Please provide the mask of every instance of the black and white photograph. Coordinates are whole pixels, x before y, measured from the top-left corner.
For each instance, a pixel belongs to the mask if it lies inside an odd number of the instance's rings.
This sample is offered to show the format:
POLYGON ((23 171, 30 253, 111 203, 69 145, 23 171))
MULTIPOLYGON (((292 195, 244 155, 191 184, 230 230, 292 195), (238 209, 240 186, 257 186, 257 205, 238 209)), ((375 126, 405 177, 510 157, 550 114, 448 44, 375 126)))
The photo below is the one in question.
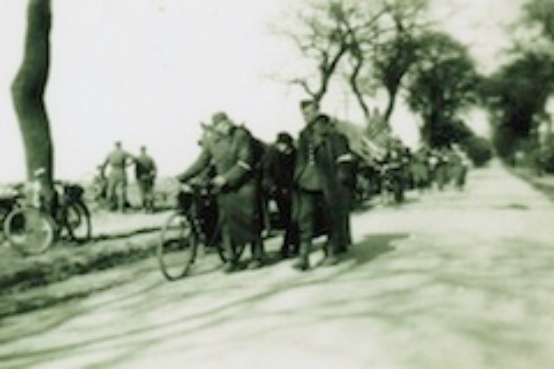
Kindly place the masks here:
POLYGON ((0 0, 0 330, 0 368, 5 369, 311 369, 548 369, 554 364, 554 0, 0 0))

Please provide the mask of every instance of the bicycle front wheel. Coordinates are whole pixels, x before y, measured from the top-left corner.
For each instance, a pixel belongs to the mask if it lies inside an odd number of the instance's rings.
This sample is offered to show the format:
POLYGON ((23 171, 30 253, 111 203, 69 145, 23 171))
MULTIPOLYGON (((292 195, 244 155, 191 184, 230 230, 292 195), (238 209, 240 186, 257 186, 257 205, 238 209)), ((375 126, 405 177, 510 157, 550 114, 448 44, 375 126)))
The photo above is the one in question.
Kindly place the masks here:
POLYGON ((8 241, 16 250, 25 255, 36 255, 42 253, 46 250, 54 243, 56 231, 56 228, 50 216, 35 208, 25 207, 12 211, 6 218, 4 224, 4 232, 8 241))
POLYGON ((176 213, 169 217, 162 229, 161 236, 157 251, 157 257, 161 271, 167 280, 172 281, 179 279, 187 275, 191 266, 195 261, 198 244, 196 235, 190 222, 184 214, 176 213))

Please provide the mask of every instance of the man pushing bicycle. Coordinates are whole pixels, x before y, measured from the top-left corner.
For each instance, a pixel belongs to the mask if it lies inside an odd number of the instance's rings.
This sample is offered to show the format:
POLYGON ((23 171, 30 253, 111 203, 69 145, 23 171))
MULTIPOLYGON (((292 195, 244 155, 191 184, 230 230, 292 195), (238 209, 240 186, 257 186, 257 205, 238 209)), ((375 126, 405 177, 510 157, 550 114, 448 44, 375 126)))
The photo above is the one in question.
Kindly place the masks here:
POLYGON ((217 192, 217 201, 222 223, 222 238, 223 246, 230 256, 224 268, 226 273, 238 270, 238 258, 236 250, 238 246, 250 243, 251 247, 252 258, 249 268, 258 268, 263 266, 265 262, 265 254, 261 237, 262 223, 262 210, 260 194, 260 174, 257 168, 257 157, 255 141, 246 127, 235 125, 225 112, 218 112, 212 116, 212 125, 202 127, 205 131, 201 141, 202 151, 194 163, 182 174, 177 177, 181 182, 185 182, 199 175, 212 164, 215 169, 215 176, 211 182, 217 192))

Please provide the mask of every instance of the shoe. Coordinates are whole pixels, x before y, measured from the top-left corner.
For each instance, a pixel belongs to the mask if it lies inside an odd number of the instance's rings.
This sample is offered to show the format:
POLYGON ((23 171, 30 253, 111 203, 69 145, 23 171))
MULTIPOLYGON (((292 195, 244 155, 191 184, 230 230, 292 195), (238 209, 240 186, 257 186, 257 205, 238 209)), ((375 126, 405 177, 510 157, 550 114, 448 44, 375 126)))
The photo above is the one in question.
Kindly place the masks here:
POLYGON ((322 266, 333 266, 337 265, 340 261, 340 259, 335 255, 331 256, 329 256, 323 259, 321 263, 319 264, 322 266))
POLYGON ((292 266, 293 268, 299 271, 306 271, 311 268, 310 267, 308 259, 304 258, 299 258, 292 266))
POLYGON ((265 264, 265 263, 263 260, 259 259, 254 259, 250 261, 248 265, 248 269, 258 269, 262 268, 265 264))
POLYGON ((224 266, 223 268, 223 272, 227 274, 229 274, 237 271, 238 269, 238 264, 234 262, 227 262, 224 266))

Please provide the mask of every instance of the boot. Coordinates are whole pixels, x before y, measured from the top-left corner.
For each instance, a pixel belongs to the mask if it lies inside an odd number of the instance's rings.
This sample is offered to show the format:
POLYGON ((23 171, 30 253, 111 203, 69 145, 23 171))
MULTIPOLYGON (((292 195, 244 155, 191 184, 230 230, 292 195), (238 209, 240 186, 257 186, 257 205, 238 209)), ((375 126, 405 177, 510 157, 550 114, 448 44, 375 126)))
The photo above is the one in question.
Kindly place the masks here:
POLYGON ((223 243, 222 247, 225 249, 228 259, 223 268, 223 272, 228 274, 237 271, 239 266, 236 253, 235 246, 227 233, 224 232, 222 236, 223 236, 223 243))
POLYGON ((309 269, 310 269, 309 255, 311 247, 311 242, 305 242, 301 244, 301 246, 300 255, 296 262, 293 264, 293 268, 300 271, 305 271, 309 269))
POLYGON ((335 246, 328 244, 327 244, 325 248, 325 258, 322 260, 321 265, 324 266, 333 266, 338 264, 340 260, 339 259, 337 251, 335 246))
POLYGON ((252 242, 251 247, 252 260, 250 262, 248 266, 248 269, 258 269, 264 266, 266 261, 264 249, 263 245, 263 241, 260 239, 257 240, 252 242))
POLYGON ((227 262, 226 263, 223 268, 223 272, 227 274, 235 272, 239 269, 238 264, 236 261, 231 261, 231 260, 227 262))

